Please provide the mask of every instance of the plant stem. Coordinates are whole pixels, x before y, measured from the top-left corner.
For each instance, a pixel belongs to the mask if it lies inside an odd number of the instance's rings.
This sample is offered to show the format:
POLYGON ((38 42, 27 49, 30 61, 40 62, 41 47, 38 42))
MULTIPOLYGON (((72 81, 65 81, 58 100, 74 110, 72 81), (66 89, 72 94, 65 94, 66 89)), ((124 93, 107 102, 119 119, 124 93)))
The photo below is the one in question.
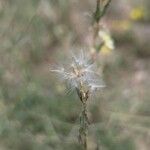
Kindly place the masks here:
POLYGON ((112 0, 101 0, 97 0, 96 9, 93 15, 94 21, 95 22, 97 22, 98 23, 103 16, 104 16, 109 5, 111 1, 112 0), (106 1, 108 2, 104 3, 106 1), (101 1, 105 1, 103 2, 101 1))
MULTIPOLYGON (((99 39, 98 35, 98 31, 99 32, 101 27, 99 23, 100 22, 102 17, 104 16, 109 5, 111 1, 112 0, 97 0, 96 7, 96 9, 94 13, 93 14, 93 22, 94 20, 93 25, 93 48, 97 51, 95 52, 99 52, 104 43, 97 43, 97 39, 99 39)), ((93 53, 93 57, 95 60, 95 56, 93 53)))
POLYGON ((79 141, 83 146, 84 150, 87 150, 87 140, 88 128, 89 120, 88 122, 87 107, 88 93, 89 92, 83 93, 85 92, 81 92, 81 96, 80 99, 82 103, 82 112, 80 117, 80 121, 79 136, 79 141))

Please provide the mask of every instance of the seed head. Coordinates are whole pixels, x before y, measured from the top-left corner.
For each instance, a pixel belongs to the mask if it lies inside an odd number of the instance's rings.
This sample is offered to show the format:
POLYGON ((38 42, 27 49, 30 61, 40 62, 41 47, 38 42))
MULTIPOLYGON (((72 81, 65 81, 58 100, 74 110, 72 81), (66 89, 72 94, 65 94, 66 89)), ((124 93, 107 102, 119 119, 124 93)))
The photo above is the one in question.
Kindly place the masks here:
POLYGON ((55 73, 59 74, 62 79, 67 81, 71 87, 72 89, 76 89, 81 90, 81 89, 85 92, 89 91, 91 94, 94 90, 95 91, 104 87, 105 87, 101 77, 101 75, 96 72, 96 67, 95 65, 88 55, 83 52, 85 51, 82 50, 79 55, 72 54, 72 58, 71 61, 68 66, 62 67, 58 67, 50 70, 53 72, 57 72, 55 73))

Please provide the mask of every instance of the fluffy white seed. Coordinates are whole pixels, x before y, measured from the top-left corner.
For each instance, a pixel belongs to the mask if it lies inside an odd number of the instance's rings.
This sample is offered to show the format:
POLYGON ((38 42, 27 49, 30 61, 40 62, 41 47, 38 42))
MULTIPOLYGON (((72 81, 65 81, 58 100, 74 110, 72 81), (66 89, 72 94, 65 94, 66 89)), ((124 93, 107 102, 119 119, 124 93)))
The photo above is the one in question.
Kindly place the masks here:
POLYGON ((72 54, 72 56, 71 65, 67 67, 67 65, 64 69, 64 67, 58 67, 55 69, 51 69, 52 72, 55 72, 60 75, 60 77, 68 82, 71 86, 71 88, 76 88, 80 89, 81 87, 88 91, 92 92, 100 89, 105 87, 99 74, 95 71, 96 69, 95 65, 92 62, 89 57, 85 54, 83 50, 82 50, 79 55, 72 54))

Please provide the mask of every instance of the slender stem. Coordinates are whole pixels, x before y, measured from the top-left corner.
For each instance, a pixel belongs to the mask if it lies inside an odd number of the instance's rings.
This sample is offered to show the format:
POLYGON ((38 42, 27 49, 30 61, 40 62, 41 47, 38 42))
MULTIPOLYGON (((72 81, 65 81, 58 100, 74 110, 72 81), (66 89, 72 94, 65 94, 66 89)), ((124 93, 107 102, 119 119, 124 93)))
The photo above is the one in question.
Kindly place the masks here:
POLYGON ((109 1, 104 5, 101 15, 102 18, 105 14, 106 12, 106 11, 109 6, 111 2, 111 0, 107 0, 109 1))
POLYGON ((82 112, 80 117, 80 121, 79 136, 79 141, 83 146, 84 150, 87 150, 87 143, 88 125, 89 124, 87 112, 87 104, 88 96, 88 92, 85 92, 87 93, 81 91, 80 95, 81 93, 81 95, 80 99, 82 103, 82 112))
POLYGON ((86 102, 84 103, 83 104, 83 109, 82 116, 83 114, 84 125, 83 123, 84 128, 85 132, 84 130, 84 137, 85 135, 84 139, 85 138, 84 142, 84 146, 85 150, 87 149, 87 139, 88 125, 88 121, 87 110, 87 106, 86 102))
POLYGON ((100 8, 100 0, 97 0, 96 7, 96 9, 94 13, 94 22, 99 22, 100 8))
MULTIPOLYGON (((111 1, 112 0, 97 0, 96 7, 96 9, 93 15, 93 21, 94 19, 93 26, 93 47, 96 51, 95 52, 99 52, 104 43, 99 43, 98 44, 97 39, 99 39, 98 34, 100 30, 100 27, 99 22, 100 22, 102 17, 104 16, 109 5, 111 1)), ((95 59, 95 55, 94 55, 95 53, 93 55, 93 59, 95 59)))
POLYGON ((93 15, 94 21, 95 22, 97 22, 97 24, 104 15, 105 14, 108 7, 111 1, 111 0, 103 0, 105 1, 103 3, 102 0, 97 0, 96 7, 96 9, 93 15), (104 3, 106 1, 108 2, 104 3))

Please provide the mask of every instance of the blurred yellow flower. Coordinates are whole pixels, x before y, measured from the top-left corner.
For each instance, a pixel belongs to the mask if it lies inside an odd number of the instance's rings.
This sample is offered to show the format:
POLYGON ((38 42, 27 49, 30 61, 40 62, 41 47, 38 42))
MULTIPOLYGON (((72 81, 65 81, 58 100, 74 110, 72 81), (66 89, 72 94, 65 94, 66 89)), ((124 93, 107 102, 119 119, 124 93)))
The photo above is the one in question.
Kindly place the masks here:
POLYGON ((114 46, 114 42, 109 33, 105 31, 101 30, 103 31, 99 31, 99 36, 102 40, 102 41, 104 44, 101 48, 100 52, 104 54, 109 55, 115 47, 114 46))
POLYGON ((131 10, 130 14, 130 18, 133 20, 139 20, 144 18, 146 13, 144 7, 140 6, 138 7, 137 7, 132 10, 131 10))

